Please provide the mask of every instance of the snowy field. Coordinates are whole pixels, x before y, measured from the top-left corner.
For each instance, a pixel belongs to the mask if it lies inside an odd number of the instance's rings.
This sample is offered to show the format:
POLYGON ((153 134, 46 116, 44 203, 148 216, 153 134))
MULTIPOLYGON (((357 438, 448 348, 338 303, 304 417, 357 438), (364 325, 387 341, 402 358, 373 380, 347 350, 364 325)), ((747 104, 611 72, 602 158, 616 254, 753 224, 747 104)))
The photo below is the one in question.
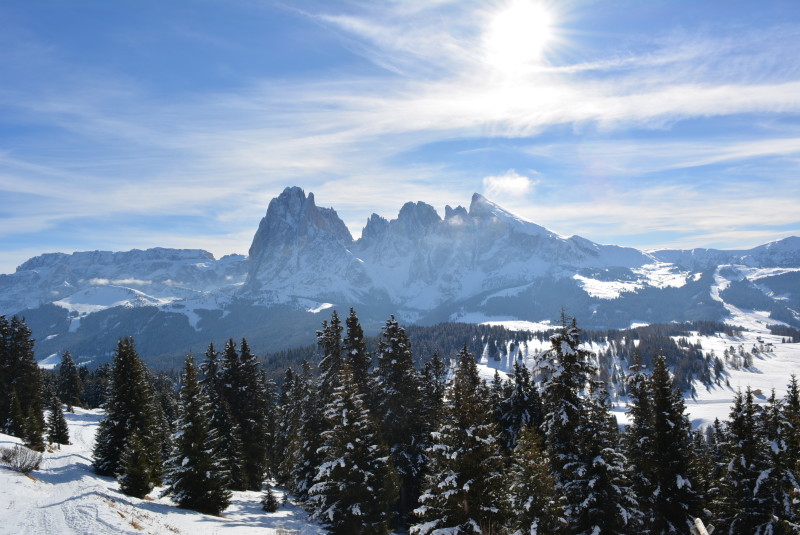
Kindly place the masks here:
MULTIPOLYGON (((800 343, 782 343, 782 337, 770 334, 766 325, 776 323, 767 312, 744 310, 725 304, 731 315, 725 322, 745 329, 741 336, 731 337, 721 334, 713 336, 688 336, 689 343, 701 343, 704 353, 712 352, 721 359, 726 348, 743 346, 746 351, 751 351, 753 347, 766 347, 770 350, 755 357, 752 367, 738 370, 726 367, 721 386, 707 387, 699 382, 695 383, 696 396, 686 398, 686 410, 694 428, 713 423, 714 419, 727 420, 736 393, 740 388, 743 392, 748 386, 756 393, 755 399, 757 403, 765 403, 774 389, 779 398, 784 396, 792 374, 800 376, 800 343)), ((491 381, 496 369, 502 372, 511 371, 511 360, 492 361, 485 353, 479 360, 479 369, 486 380, 491 381)), ((494 319, 483 323, 503 326, 510 330, 546 330, 554 327, 546 324, 494 319)), ((536 353, 550 348, 549 342, 541 342, 534 340, 528 344, 523 358, 530 366, 536 353)), ((613 410, 620 424, 628 424, 626 399, 616 399, 613 410)), ((604 345, 583 345, 586 350, 594 352, 607 349, 604 345)))
MULTIPOLYGON (((27 476, 0 466, 0 533, 11 535, 109 535, 131 534, 142 535, 211 535, 219 533, 273 535, 317 535, 325 532, 322 528, 308 520, 304 510, 290 503, 284 504, 275 514, 261 511, 261 494, 257 492, 234 492, 232 502, 221 518, 177 508, 168 498, 158 498, 159 488, 143 501, 121 494, 114 479, 95 475, 91 466, 94 437, 102 410, 87 411, 76 408, 75 414, 66 413, 72 444, 45 454, 41 467, 27 476)), ((9 448, 20 440, 0 433, 0 447, 9 448)), ((275 489, 279 500, 282 496, 281 489, 275 489)))

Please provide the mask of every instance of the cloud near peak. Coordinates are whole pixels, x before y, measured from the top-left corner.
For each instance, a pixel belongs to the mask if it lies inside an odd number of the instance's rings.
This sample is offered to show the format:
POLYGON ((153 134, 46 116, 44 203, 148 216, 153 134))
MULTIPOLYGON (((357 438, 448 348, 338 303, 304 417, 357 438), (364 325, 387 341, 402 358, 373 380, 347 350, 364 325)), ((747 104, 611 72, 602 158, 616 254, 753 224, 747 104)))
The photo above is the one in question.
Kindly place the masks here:
POLYGON ((520 174, 513 169, 509 169, 504 174, 487 176, 483 178, 484 194, 490 198, 494 197, 521 196, 530 193, 539 181, 520 174))

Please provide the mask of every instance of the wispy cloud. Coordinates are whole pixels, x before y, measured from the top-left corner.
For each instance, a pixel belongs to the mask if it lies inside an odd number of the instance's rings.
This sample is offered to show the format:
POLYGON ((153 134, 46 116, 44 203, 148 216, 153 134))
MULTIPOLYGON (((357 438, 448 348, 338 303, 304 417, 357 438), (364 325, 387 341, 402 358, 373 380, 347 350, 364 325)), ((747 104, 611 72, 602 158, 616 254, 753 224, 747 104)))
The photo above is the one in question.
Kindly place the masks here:
MULTIPOLYGON (((208 218, 216 232, 198 239, 176 229, 156 237, 164 244, 215 242, 219 250, 244 252, 270 198, 294 183, 316 193, 319 203, 336 207, 355 235, 372 210, 391 217, 406 200, 424 200, 438 206, 466 201, 473 190, 509 198, 510 208, 558 230, 598 238, 670 231, 722 240, 724 236, 760 236, 762 231, 746 227, 797 223, 798 192, 759 187, 756 176, 730 190, 722 183, 701 191, 676 173, 704 166, 740 163, 758 158, 783 161, 777 181, 797 172, 800 136, 788 127, 773 132, 755 125, 733 137, 717 133, 702 141, 633 137, 629 132, 663 132, 681 122, 737 117, 796 117, 800 112, 800 60, 795 52, 800 36, 796 27, 785 24, 726 35, 698 30, 670 30, 644 37, 646 47, 611 49, 604 56, 545 62, 511 76, 502 76, 486 64, 481 37, 500 1, 477 6, 459 2, 350 4, 346 13, 324 5, 321 11, 298 14, 341 37, 348 47, 378 68, 316 77, 254 78, 233 88, 200 91, 179 98, 160 96, 123 74, 93 70, 60 78, 59 90, 0 90, 0 107, 53 128, 46 138, 0 153, 0 190, 29 199, 4 210, 1 234, 42 231, 81 217, 118 218, 120 242, 141 244, 148 228, 136 218, 164 215, 208 218), (420 162, 408 155, 437 144, 475 139, 529 140, 517 155, 529 162, 490 161, 485 169, 475 170, 450 154, 420 162), (614 180, 595 199, 589 186, 583 200, 568 191, 560 205, 551 188, 567 183, 566 170, 575 182, 589 184, 599 165, 614 180), (538 186, 532 172, 544 160, 563 170, 538 186), (667 173, 659 184, 637 178, 651 173, 667 173), (563 138, 554 141, 548 134, 558 131, 563 138)), ((39 66, 57 65, 60 73, 70 70, 61 57, 25 36, 39 66)))

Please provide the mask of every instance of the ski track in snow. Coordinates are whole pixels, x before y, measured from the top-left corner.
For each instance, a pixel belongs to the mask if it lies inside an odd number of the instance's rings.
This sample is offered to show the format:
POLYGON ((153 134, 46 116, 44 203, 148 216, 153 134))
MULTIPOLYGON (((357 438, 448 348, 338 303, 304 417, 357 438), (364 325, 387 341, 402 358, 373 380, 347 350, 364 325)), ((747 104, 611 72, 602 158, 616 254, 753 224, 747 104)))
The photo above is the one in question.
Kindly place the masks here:
MULTIPOLYGON (((325 531, 318 525, 309 521, 303 509, 289 502, 270 515, 261 510, 261 492, 234 492, 231 504, 223 513, 224 517, 217 517, 177 508, 169 498, 159 498, 160 489, 155 489, 145 501, 120 494, 117 482, 112 478, 98 476, 93 471, 91 454, 98 422, 102 415, 102 410, 84 410, 76 408, 74 414, 65 413, 69 425, 71 445, 62 445, 60 450, 46 453, 40 468, 27 477, 0 465, 0 534, 17 535, 119 535, 123 534, 152 535, 197 535, 222 533, 276 535, 280 534, 307 535, 321 535, 325 531)), ((20 440, 0 433, 0 447, 9 448, 20 440)), ((282 490, 275 489, 280 500, 282 490)))

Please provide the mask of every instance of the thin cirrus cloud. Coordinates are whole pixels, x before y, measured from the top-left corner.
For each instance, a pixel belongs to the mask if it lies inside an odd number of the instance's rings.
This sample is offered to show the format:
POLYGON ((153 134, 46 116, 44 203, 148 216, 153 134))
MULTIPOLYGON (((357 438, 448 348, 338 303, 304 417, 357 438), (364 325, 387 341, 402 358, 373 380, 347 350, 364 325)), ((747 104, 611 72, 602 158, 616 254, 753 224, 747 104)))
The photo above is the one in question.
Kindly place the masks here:
MULTIPOLYGON (((483 37, 502 1, 477 6, 471 2, 387 3, 379 5, 351 3, 344 7, 282 8, 285 15, 334 35, 346 51, 373 68, 323 69, 312 74, 243 77, 233 88, 198 88, 190 96, 163 94, 121 71, 73 68, 49 48, 31 43, 39 67, 58 64, 59 92, 13 85, 0 93, 0 106, 31 122, 50 126, 46 136, 34 142, 20 139, 17 150, 0 154, 0 188, 22 199, 2 214, 6 237, 24 227, 32 236, 81 217, 112 218, 126 223, 115 229, 120 247, 144 243, 198 243, 197 228, 203 228, 214 253, 243 252, 270 198, 294 183, 316 193, 318 203, 335 206, 355 235, 372 211, 391 218, 405 201, 422 200, 440 207, 466 201, 474 190, 508 203, 510 209, 563 233, 581 233, 592 239, 647 247, 654 233, 674 233, 662 243, 685 240, 693 245, 735 245, 737 233, 744 240, 781 235, 799 226, 790 206, 800 201, 790 184, 798 170, 799 134, 789 120, 800 114, 800 61, 793 52, 800 38, 797 28, 782 21, 741 31, 660 27, 651 33, 632 30, 626 41, 599 51, 582 49, 579 32, 561 29, 555 4, 553 48, 544 51, 542 60, 514 73, 499 73, 487 63, 483 37), (145 223, 128 224, 146 214, 154 221, 163 213, 188 218, 208 218, 208 223, 169 227, 148 239, 145 223), (707 132, 670 136, 688 122, 704 123, 707 132), (717 120, 734 121, 735 135, 712 123, 717 120), (484 149, 484 158, 462 156, 475 147, 484 149), (738 211, 735 223, 729 216, 732 205, 738 211), (675 202, 664 202, 665 186, 675 202)), ((208 45, 244 53, 232 35, 212 35, 208 45)), ((581 11, 576 3, 564 17, 581 11)))

